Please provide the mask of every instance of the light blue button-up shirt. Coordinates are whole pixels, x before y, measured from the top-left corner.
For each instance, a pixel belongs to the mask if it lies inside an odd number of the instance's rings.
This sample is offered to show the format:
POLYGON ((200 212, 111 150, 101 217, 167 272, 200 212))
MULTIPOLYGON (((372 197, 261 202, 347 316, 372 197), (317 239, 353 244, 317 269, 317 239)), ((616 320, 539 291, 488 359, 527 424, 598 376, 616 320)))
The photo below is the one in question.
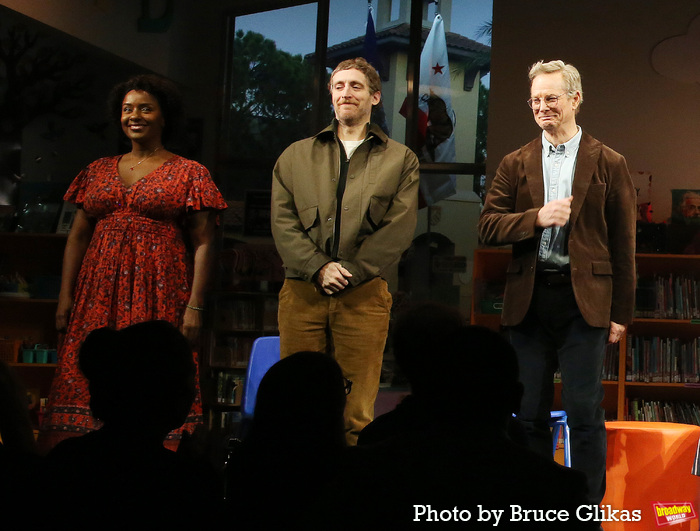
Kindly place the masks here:
MULTIPOLYGON (((582 129, 578 126, 578 133, 567 142, 556 147, 547 140, 543 131, 542 138, 542 155, 544 186, 544 200, 545 204, 553 200, 567 198, 571 195, 577 156, 582 135, 582 129)), ((567 243, 569 230, 569 223, 563 227, 552 227, 544 229, 541 239, 538 256, 538 269, 555 270, 564 268, 569 265, 568 247, 567 243)))

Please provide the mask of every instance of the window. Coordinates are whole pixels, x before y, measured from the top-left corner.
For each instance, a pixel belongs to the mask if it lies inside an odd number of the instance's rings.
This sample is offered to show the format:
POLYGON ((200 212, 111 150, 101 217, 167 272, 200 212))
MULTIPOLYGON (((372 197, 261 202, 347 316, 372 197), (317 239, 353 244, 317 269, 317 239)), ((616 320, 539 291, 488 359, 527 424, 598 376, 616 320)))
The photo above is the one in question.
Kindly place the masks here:
POLYGON ((247 190, 269 188, 270 171, 275 159, 293 141, 306 137, 313 131, 311 121, 313 105, 313 67, 304 57, 314 50, 317 12, 317 5, 313 3, 266 12, 231 17, 229 21, 227 61, 225 67, 225 91, 222 118, 220 154, 228 175, 222 180, 228 198, 241 200, 247 190), (294 32, 288 30, 293 26, 294 32))
POLYGON ((492 0, 444 0, 438 5, 421 0, 373 0, 369 3, 340 0, 317 0, 292 7, 257 13, 239 13, 231 17, 226 68, 226 100, 222 122, 221 162, 218 175, 227 198, 239 202, 256 195, 250 191, 269 191, 273 165, 281 151, 295 140, 317 133, 334 117, 327 87, 330 73, 341 60, 362 56, 374 63, 382 79, 382 111, 372 119, 384 126, 390 137, 414 149, 421 161, 421 187, 423 206, 420 210, 413 244, 402 262, 401 291, 468 309, 471 296, 471 257, 477 245, 475 228, 480 210, 484 183, 490 59, 490 28, 492 0), (421 56, 438 13, 443 23, 436 25, 444 55, 436 51, 421 69, 421 56), (375 32, 368 31, 369 15, 375 32), (441 89, 434 83, 439 76, 441 89))
MULTIPOLYGON (((295 140, 311 135, 331 121, 332 109, 326 87, 330 72, 342 59, 368 55, 365 46, 368 17, 368 3, 342 0, 322 0, 296 6, 257 13, 237 14, 230 18, 220 154, 230 174, 235 166, 235 176, 224 176, 228 195, 239 200, 246 189, 269 187, 269 171, 282 150, 295 140), (326 33, 317 36, 318 27, 326 33)), ((445 2, 440 6, 420 0, 373 0, 370 5, 376 38, 374 62, 383 79, 382 100, 383 112, 378 119, 383 121, 390 136, 416 150, 427 169, 434 173, 477 175, 472 188, 478 191, 485 158, 486 120, 488 96, 489 34, 492 0, 476 0, 472 2, 445 2), (449 65, 431 65, 449 78, 448 102, 451 108, 449 117, 419 102, 430 115, 415 111, 409 90, 411 79, 418 74, 425 81, 424 72, 419 73, 420 53, 436 15, 442 9, 449 65), (453 135, 454 149, 451 155, 436 158, 433 148, 446 135, 453 135), (418 33, 411 29, 411 16, 415 3, 421 8, 422 29, 418 33), (420 36, 421 44, 417 48, 412 41, 412 31, 420 36), (426 134, 426 119, 431 126, 426 134)))

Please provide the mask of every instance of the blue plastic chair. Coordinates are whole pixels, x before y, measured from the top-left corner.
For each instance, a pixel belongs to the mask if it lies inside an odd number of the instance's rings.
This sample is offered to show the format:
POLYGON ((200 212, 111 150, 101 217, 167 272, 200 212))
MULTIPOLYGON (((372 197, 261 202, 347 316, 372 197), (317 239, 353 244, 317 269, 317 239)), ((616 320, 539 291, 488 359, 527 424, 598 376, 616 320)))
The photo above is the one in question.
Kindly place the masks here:
POLYGON ((243 419, 249 419, 253 417, 258 389, 261 380, 265 374, 273 364, 280 360, 280 340, 278 336, 264 336, 256 339, 252 346, 246 373, 246 377, 241 404, 242 415, 243 419))
POLYGON ((564 460, 565 466, 569 467, 571 466, 570 443, 570 431, 567 422, 567 418, 566 411, 550 411, 550 427, 552 428, 553 446, 553 455, 556 451, 558 442, 561 434, 563 439, 564 449, 564 460))

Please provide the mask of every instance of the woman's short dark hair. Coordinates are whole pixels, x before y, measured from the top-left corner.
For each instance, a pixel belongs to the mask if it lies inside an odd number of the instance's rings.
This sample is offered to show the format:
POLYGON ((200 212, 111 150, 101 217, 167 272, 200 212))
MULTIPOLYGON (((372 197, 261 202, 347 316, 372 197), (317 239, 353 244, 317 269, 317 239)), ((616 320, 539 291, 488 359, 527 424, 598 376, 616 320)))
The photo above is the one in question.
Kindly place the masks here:
POLYGON ((159 104, 165 123, 162 135, 163 144, 177 138, 184 121, 184 109, 181 95, 179 90, 173 82, 163 77, 153 74, 143 74, 135 76, 124 82, 120 83, 113 87, 109 95, 108 104, 109 115, 121 129, 120 121, 123 101, 126 94, 132 91, 144 91, 155 97, 159 104))

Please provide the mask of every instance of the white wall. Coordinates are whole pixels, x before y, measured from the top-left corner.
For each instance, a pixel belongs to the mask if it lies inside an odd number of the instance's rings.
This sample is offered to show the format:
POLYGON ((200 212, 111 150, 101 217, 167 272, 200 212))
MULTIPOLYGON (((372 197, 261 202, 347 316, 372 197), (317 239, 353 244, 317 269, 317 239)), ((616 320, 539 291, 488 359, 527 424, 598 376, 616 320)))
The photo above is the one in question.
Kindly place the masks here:
POLYGON ((529 96, 528 67, 538 60, 561 59, 575 65, 582 73, 584 98, 578 121, 582 128, 624 155, 632 173, 642 171, 651 173, 654 222, 667 220, 671 211, 671 188, 700 188, 700 78, 697 73, 700 66, 700 28, 696 24, 694 35, 687 35, 691 22, 700 15, 700 3, 696 0, 574 0, 563 3, 544 0, 494 0, 492 61, 487 170, 492 177, 502 157, 537 136, 540 132, 525 101, 529 96), (659 44, 676 36, 685 39, 669 43, 680 45, 669 55, 661 57, 660 51, 666 52, 669 42, 657 48, 659 44), (668 57, 676 57, 674 64, 668 57))

